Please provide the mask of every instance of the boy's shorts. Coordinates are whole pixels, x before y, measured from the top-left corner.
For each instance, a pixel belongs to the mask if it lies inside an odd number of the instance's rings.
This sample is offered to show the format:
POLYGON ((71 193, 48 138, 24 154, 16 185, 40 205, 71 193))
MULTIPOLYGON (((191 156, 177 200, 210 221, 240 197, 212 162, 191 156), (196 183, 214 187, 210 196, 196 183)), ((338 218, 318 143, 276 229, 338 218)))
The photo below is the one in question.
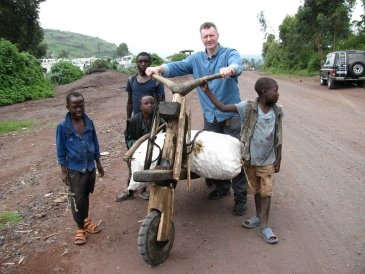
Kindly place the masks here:
POLYGON ((249 191, 253 192, 254 196, 256 194, 260 194, 261 197, 271 197, 273 192, 274 173, 275 173, 274 167, 273 165, 263 166, 255 166, 247 165, 246 167, 245 165, 245 170, 248 180, 248 184, 250 189, 249 191))

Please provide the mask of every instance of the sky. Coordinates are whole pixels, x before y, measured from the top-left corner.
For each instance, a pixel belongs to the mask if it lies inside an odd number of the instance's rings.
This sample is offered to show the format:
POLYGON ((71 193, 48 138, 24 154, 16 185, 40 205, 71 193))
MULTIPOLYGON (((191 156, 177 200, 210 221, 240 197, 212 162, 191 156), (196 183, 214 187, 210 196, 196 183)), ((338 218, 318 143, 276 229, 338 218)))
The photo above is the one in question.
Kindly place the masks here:
POLYGON ((216 24, 219 34, 219 41, 222 46, 236 48, 242 56, 249 55, 261 55, 262 47, 264 40, 264 34, 260 29, 260 25, 256 16, 263 10, 268 26, 268 32, 273 33, 277 36, 279 32, 278 27, 287 15, 295 15, 299 7, 303 4, 304 0, 258 0, 254 1, 236 0, 182 0, 178 1, 172 0, 140 0, 136 1, 106 0, 47 0, 40 5, 39 21, 43 29, 54 29, 78 33, 100 38, 108 42, 118 45, 122 43, 127 44, 129 51, 135 55, 142 51, 146 51, 150 53, 155 53, 164 58, 182 50, 192 50, 197 51, 205 49, 200 39, 199 27, 203 22, 210 21, 216 24))

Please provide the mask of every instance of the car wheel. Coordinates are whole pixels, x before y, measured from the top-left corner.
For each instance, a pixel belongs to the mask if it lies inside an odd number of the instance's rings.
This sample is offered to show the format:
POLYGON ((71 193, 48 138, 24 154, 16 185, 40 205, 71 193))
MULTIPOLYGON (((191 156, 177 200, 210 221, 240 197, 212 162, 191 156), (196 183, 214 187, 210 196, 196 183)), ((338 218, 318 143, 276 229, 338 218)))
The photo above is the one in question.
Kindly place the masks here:
POLYGON ((328 90, 329 89, 334 89, 335 87, 335 80, 331 77, 329 77, 327 81, 328 90))
POLYGON ((350 65, 350 72, 352 75, 357 77, 363 75, 365 70, 365 67, 363 63, 359 62, 354 62, 354 63, 350 65))
POLYGON ((324 76, 320 75, 320 85, 324 86, 325 85, 327 84, 327 80, 322 77, 324 76))

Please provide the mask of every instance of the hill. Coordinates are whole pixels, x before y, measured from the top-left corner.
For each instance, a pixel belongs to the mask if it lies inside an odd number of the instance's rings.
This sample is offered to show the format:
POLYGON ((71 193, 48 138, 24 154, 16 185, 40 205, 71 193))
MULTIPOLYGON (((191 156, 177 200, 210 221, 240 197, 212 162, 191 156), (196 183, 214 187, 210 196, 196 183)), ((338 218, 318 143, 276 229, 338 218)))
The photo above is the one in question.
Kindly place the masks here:
POLYGON ((93 37, 81 34, 64 31, 49 29, 44 29, 44 40, 48 47, 47 56, 53 56, 58 57, 61 52, 67 52, 69 58, 95 57, 115 57, 117 45, 105 41, 97 37, 93 37))

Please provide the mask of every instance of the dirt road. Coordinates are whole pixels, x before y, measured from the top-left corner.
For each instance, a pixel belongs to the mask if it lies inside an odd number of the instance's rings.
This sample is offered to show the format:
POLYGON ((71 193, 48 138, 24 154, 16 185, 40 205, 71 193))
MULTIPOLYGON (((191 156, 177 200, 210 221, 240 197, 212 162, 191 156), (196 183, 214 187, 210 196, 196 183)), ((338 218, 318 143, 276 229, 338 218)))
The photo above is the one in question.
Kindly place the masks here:
MULTIPOLYGON (((58 88, 59 97, 0 108, 0 121, 10 118, 38 120, 35 129, 0 136, 0 210, 19 210, 25 217, 20 225, 0 231, 0 273, 227 273, 365 273, 365 235, 363 231, 365 222, 365 141, 365 89, 352 87, 329 90, 312 79, 306 79, 273 77, 279 82, 280 102, 284 107, 284 139, 282 167, 275 183, 271 209, 270 222, 280 241, 276 246, 269 246, 257 235, 258 229, 248 230, 241 226, 242 220, 254 214, 253 196, 249 196, 247 216, 237 217, 232 215, 233 195, 214 201, 207 200, 207 195, 211 190, 205 184, 203 179, 194 180, 191 189, 187 192, 185 181, 179 182, 176 190, 174 210, 175 242, 169 258, 159 267, 149 267, 138 254, 136 241, 140 225, 146 214, 147 202, 139 198, 121 203, 114 202, 114 196, 126 186, 127 168, 121 157, 126 152, 122 134, 125 124, 126 93, 123 88, 128 77, 113 71, 87 76, 76 82, 58 88), (102 159, 107 175, 99 180, 91 197, 91 215, 97 223, 100 219, 103 230, 100 234, 90 236, 86 245, 80 247, 73 244, 74 227, 55 157, 55 125, 65 116, 65 93, 75 89, 83 93, 86 100, 87 112, 95 121, 101 145, 101 150, 111 154, 102 159)), ((261 75, 256 72, 246 72, 239 79, 242 98, 255 98, 254 83, 261 75)), ((197 96, 193 91, 187 98, 188 105, 193 111, 193 129, 202 129, 202 119, 197 96)), ((188 78, 178 78, 173 81, 183 81, 188 78)), ((172 97, 167 89, 167 100, 172 97)))

